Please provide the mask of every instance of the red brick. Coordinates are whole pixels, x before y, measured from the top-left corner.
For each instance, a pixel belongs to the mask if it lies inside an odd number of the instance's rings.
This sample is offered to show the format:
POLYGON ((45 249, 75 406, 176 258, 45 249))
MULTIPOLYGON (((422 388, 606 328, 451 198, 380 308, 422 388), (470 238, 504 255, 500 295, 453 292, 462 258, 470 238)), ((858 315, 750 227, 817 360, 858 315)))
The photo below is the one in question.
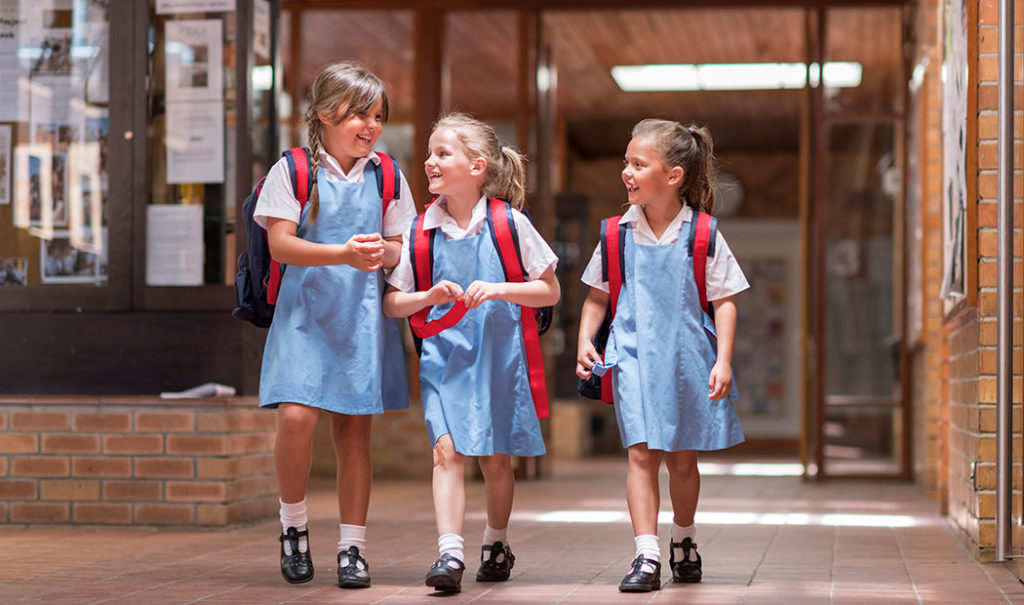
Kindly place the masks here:
POLYGON ((0 501, 0 523, 4 523, 9 522, 8 516, 8 512, 9 508, 8 503, 0 501))
POLYGON ((190 478, 194 476, 195 461, 191 458, 176 458, 159 457, 155 458, 135 458, 135 465, 134 476, 138 478, 190 478))
POLYGON ((158 481, 107 480, 103 482, 103 499, 107 501, 147 501, 160 500, 162 496, 162 483, 158 481))
POLYGON ((50 523, 67 522, 69 518, 69 504, 61 502, 31 502, 27 503, 12 503, 10 511, 10 522, 15 523, 50 523))
POLYGON ((36 411, 12 411, 10 415, 10 422, 11 430, 37 431, 44 430, 68 430, 69 424, 69 416, 67 412, 41 411, 36 411))
POLYGON ((196 524, 206 526, 225 526, 234 521, 230 518, 238 515, 231 515, 232 509, 228 505, 220 504, 198 504, 196 514, 196 524))
POLYGON ((11 476, 20 476, 49 477, 70 476, 70 465, 69 458, 64 456, 19 456, 13 458, 11 462, 11 476))
POLYGON ((135 415, 136 432, 188 432, 195 430, 195 413, 183 411, 163 412, 156 412, 138 411, 135 415))
POLYGON ((100 439, 99 435, 93 434, 44 434, 42 437, 42 453, 100 453, 100 439))
POLYGON ((0 477, 8 475, 8 458, 5 456, 0 456, 0 477))
POLYGON ((72 421, 74 430, 79 431, 115 432, 131 431, 131 414, 128 412, 112 412, 106 413, 80 412, 75 414, 72 421))
POLYGON ((80 523, 130 525, 132 521, 132 504, 104 503, 74 503, 72 506, 73 522, 80 523))
POLYGON ((75 457, 72 462, 73 476, 78 477, 131 477, 131 460, 126 457, 75 457))
POLYGON ((166 485, 166 501, 213 502, 222 502, 226 500, 227 492, 227 484, 223 481, 198 481, 194 482, 168 481, 166 485))
POLYGON ((0 481, 0 499, 9 500, 35 500, 37 497, 37 482, 34 480, 24 480, 6 479, 0 481))
POLYGON ((60 479, 49 479, 39 481, 40 500, 54 500, 87 501, 100 500, 100 481, 90 480, 60 479))
POLYGON ((0 430, 7 430, 8 416, 7 411, 0 411, 0 430))
POLYGON ((135 509, 135 522, 139 524, 168 525, 188 525, 194 523, 194 506, 186 504, 138 504, 135 509))
POLYGON ((227 453, 226 435, 167 435, 167 453, 174 455, 223 455, 227 453))
POLYGON ((37 452, 39 451, 38 435, 33 433, 0 433, 0 454, 9 454, 37 452))
POLYGON ((103 451, 107 454, 163 454, 163 435, 105 435, 103 439, 103 451))

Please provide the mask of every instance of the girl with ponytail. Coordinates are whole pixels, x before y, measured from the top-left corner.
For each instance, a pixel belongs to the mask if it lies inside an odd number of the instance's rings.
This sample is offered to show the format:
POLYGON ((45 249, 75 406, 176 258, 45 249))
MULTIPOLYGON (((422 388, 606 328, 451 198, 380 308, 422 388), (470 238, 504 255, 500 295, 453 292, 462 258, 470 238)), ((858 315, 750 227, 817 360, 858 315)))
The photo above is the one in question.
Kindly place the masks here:
POLYGON ((657 530, 659 502, 658 470, 663 459, 668 469, 670 494, 674 515, 670 542, 672 579, 677 582, 699 582, 702 576, 701 558, 696 549, 694 520, 700 485, 696 452, 728 448, 744 440, 732 402, 734 395, 731 361, 737 316, 734 295, 750 287, 721 233, 711 227, 705 268, 706 299, 713 305, 713 318, 704 312, 695 279, 691 239, 696 240, 698 213, 710 213, 714 206, 714 161, 711 134, 706 128, 665 120, 646 119, 635 125, 625 156, 622 176, 630 208, 618 219, 623 275, 603 360, 592 343, 610 304, 610 288, 599 245, 581 279, 591 287, 581 313, 576 374, 582 379, 611 371, 611 389, 622 442, 628 452, 627 501, 635 536, 636 557, 618 589, 624 592, 642 592, 660 589, 661 564, 657 530))
POLYGON ((383 312, 392 317, 408 316, 435 304, 430 316, 443 316, 456 301, 467 309, 459 323, 423 339, 420 367, 421 396, 430 445, 434 448, 433 492, 440 555, 426 575, 426 585, 443 592, 459 592, 465 564, 463 529, 465 510, 464 474, 467 458, 476 456, 486 482, 487 518, 476 581, 507 581, 514 563, 507 533, 515 485, 510 456, 536 456, 546 452, 531 391, 520 313, 533 312, 528 308, 553 305, 561 294, 554 272, 558 259, 523 213, 525 172, 523 156, 513 148, 501 146, 493 128, 464 114, 449 114, 435 123, 424 165, 430 192, 439 196, 417 220, 403 244, 401 260, 389 277, 383 312), (493 237, 502 226, 489 218, 488 207, 505 208, 517 231, 525 282, 509 283, 493 237), (431 289, 418 292, 410 248, 432 241, 431 289))
POLYGON ((373 149, 389 113, 385 83, 360 64, 345 61, 322 69, 311 88, 305 117, 312 191, 304 208, 295 195, 286 157, 274 165, 266 178, 254 212, 254 220, 266 229, 271 256, 287 267, 281 283, 274 318, 267 337, 260 381, 260 406, 278 410, 275 461, 280 494, 281 541, 281 573, 289 584, 311 581, 314 570, 309 548, 305 494, 310 470, 313 435, 321 409, 330 412, 332 437, 336 451, 340 529, 338 548, 338 586, 348 589, 371 586, 366 556, 366 523, 370 485, 370 428, 372 415, 408 406, 407 383, 398 325, 382 315, 380 295, 384 285, 382 269, 397 264, 403 232, 415 215, 415 205, 403 175, 396 200, 381 200, 376 178, 382 159, 373 149))

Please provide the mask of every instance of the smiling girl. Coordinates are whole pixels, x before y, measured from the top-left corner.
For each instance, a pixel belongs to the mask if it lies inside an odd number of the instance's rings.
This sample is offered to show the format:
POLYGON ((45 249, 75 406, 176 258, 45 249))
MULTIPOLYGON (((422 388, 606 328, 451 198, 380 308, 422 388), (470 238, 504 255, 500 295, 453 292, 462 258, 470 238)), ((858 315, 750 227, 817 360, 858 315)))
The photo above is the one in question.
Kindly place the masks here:
POLYGON ((346 62, 325 67, 313 84, 306 113, 313 190, 304 208, 295 197, 286 159, 279 161, 268 174, 254 212, 254 219, 266 229, 272 257, 288 267, 281 283, 276 309, 265 347, 260 382, 260 406, 277 409, 275 460, 280 493, 281 543, 281 573, 290 584, 311 581, 314 571, 308 544, 306 489, 310 470, 313 435, 321 409, 331 413, 331 433, 337 458, 337 486, 341 525, 338 546, 338 586, 348 589, 371 586, 366 557, 366 523, 370 486, 370 430, 372 415, 408 406, 407 382, 397 323, 382 316, 380 297, 383 287, 382 268, 396 265, 401 248, 401 235, 416 213, 404 176, 399 196, 383 212, 375 175, 382 158, 372 151, 389 113, 385 84, 360 64, 346 62))
POLYGON ((425 584, 443 592, 459 592, 465 564, 463 530, 465 511, 464 471, 468 457, 477 457, 486 485, 487 524, 476 581, 507 581, 515 561, 506 535, 515 488, 510 456, 537 456, 545 450, 530 388, 520 313, 556 303, 561 293, 554 272, 558 259, 521 211, 525 194, 523 158, 515 149, 501 146, 492 127, 460 113, 439 119, 431 133, 425 167, 430 192, 438 196, 413 226, 423 229, 413 235, 433 240, 431 289, 417 292, 408 236, 398 265, 388 277, 389 287, 384 299, 384 313, 392 317, 408 316, 434 304, 433 317, 444 315, 456 301, 468 310, 457 324, 423 340, 420 368, 421 393, 428 434, 434 453, 433 492, 440 555, 427 574, 425 584), (493 197, 510 204, 508 211, 516 227, 526 282, 507 283, 501 257, 493 242, 494 227, 487 211, 493 197))
MULTIPOLYGON (((636 557, 618 589, 624 592, 642 592, 660 589, 660 550, 657 534, 659 502, 658 470, 663 458, 669 471, 669 489, 674 514, 670 544, 673 581, 698 583, 702 578, 701 558, 696 549, 694 520, 700 484, 696 451, 724 449, 744 440, 732 402, 734 396, 731 360, 737 315, 734 295, 750 287, 720 232, 715 237, 706 261, 706 294, 714 309, 713 323, 700 304, 689 243, 698 212, 710 213, 714 205, 714 160, 710 132, 705 128, 683 125, 672 121, 647 119, 634 126, 621 173, 629 205, 618 224, 626 225, 621 254, 625 270, 604 358, 611 367, 614 405, 623 446, 628 449, 627 501, 635 536, 636 557)), ((577 375, 586 380, 601 357, 592 342, 609 306, 610 288, 599 245, 581 279, 591 287, 582 309, 579 333, 577 375)))

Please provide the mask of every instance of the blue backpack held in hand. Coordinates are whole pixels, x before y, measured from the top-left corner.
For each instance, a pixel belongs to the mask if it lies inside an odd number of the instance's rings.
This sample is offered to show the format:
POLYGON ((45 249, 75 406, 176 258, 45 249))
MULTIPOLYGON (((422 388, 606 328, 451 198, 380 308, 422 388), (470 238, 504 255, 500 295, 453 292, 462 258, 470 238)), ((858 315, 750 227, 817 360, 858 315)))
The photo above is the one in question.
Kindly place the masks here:
MULTIPOLYGON (((285 267, 271 257, 266 231, 253 218, 255 207, 266 178, 264 176, 243 202, 242 211, 247 248, 238 257, 238 270, 235 281, 236 307, 232 312, 233 316, 261 328, 267 328, 271 325, 281 280, 285 267)), ((300 205, 300 214, 309 198, 315 181, 311 176, 310 151, 306 148, 292 148, 282 154, 287 161, 293 192, 300 205)), ((371 161, 374 168, 378 190, 382 198, 382 214, 400 193, 399 171, 392 157, 378 152, 381 162, 379 168, 371 161)))

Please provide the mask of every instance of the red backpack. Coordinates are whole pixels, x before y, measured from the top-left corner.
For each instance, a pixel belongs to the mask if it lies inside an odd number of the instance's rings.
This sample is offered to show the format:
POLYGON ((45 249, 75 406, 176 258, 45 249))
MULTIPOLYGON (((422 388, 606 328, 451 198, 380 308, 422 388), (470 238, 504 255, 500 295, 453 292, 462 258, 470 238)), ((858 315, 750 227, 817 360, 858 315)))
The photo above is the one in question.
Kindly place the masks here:
MULTIPOLYGON (((233 316, 262 328, 268 328, 272 321, 281 280, 285 267, 271 257, 266 231, 254 221, 253 214, 266 177, 263 177, 243 202, 243 227, 245 231, 247 247, 239 256, 235 283, 236 307, 232 312, 233 316)), ((292 148, 282 154, 286 158, 293 191, 302 211, 311 193, 314 179, 310 178, 311 168, 310 151, 306 148, 292 148)), ((381 162, 379 167, 371 162, 375 172, 378 190, 382 198, 382 212, 386 213, 391 202, 398 197, 400 191, 399 172, 393 157, 378 152, 381 162)))
MULTIPOLYGON (((500 199, 492 199, 488 201, 487 220, 495 248, 498 252, 508 282, 526 282, 526 274, 519 246, 518 234, 510 204, 500 199)), ((530 312, 532 308, 522 308, 521 319, 531 392, 538 418, 548 417, 548 401, 538 327, 538 313, 530 312)), ((438 228, 427 230, 423 227, 425 212, 417 216, 410 233, 410 254, 417 291, 426 291, 432 287, 433 251, 434 239, 437 235, 438 228)), ((455 325, 468 311, 461 301, 457 301, 445 315, 428 322, 429 306, 412 315, 409 320, 411 329, 417 338, 425 339, 455 325)))
MULTIPOLYGON (((595 346, 603 358, 611 323, 616 311, 624 273, 624 243, 629 224, 620 223, 621 215, 602 220, 600 236, 602 259, 602 279, 609 283, 609 307, 601 326, 595 338, 595 346)), ((717 227, 717 219, 702 211, 696 211, 690 222, 690 233, 688 241, 688 256, 693 257, 694 277, 702 310, 713 320, 714 310, 707 300, 706 285, 706 259, 714 256, 717 227)), ((579 379, 578 392, 582 397, 613 403, 612 382, 611 372, 606 372, 602 378, 592 374, 587 380, 579 379)))

